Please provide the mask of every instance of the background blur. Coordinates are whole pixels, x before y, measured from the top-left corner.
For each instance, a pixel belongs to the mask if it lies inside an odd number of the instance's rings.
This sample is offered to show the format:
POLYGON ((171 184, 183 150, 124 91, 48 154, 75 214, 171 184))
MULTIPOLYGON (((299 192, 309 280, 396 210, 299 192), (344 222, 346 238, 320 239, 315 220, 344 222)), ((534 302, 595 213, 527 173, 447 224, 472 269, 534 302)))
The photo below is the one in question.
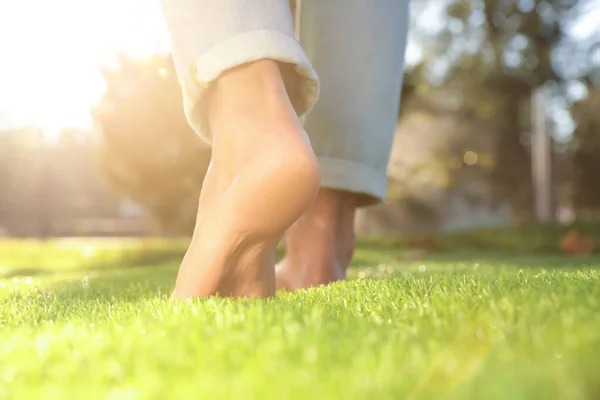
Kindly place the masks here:
MULTIPOLYGON (((536 221, 570 222, 576 219, 593 219, 600 209, 600 0, 412 0, 412 26, 396 139, 389 171, 389 203, 362 211, 357 221, 359 232, 429 234, 475 228, 518 226, 536 221)), ((183 115, 180 91, 168 51, 168 40, 157 3, 143 0, 18 0, 0 0, 0 233, 0 237, 141 236, 190 234, 194 222, 196 202, 210 153, 188 127, 183 115)))

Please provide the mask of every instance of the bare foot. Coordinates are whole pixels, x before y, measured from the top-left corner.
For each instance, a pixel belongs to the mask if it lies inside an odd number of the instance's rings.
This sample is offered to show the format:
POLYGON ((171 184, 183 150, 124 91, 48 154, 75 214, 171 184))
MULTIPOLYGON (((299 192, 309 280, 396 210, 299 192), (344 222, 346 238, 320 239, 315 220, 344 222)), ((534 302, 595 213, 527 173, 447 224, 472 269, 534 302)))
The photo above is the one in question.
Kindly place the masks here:
POLYGON ((286 290, 292 290, 303 289, 326 284, 345 279, 347 270, 352 259, 355 245, 354 218, 356 207, 356 198, 353 193, 321 188, 316 200, 306 212, 286 233, 286 253, 284 259, 277 265, 276 272, 277 287, 286 290))
POLYGON ((318 165, 307 137, 290 102, 277 64, 273 61, 263 60, 236 68, 222 75, 214 85, 209 110, 209 121, 214 140, 211 164, 201 192, 196 225, 191 244, 179 270, 173 298, 182 299, 198 296, 218 295, 236 297, 269 297, 275 294, 274 254, 276 245, 282 234, 310 205, 318 192, 319 178, 318 165))

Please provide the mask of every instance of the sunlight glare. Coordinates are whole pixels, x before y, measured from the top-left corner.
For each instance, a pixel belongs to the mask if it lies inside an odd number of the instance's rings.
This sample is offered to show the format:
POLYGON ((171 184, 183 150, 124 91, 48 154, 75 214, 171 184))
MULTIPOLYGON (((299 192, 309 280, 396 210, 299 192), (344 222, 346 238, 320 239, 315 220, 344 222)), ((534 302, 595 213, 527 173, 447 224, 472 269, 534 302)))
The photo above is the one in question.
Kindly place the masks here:
POLYGON ((3 1, 0 5, 0 47, 3 53, 2 71, 0 75, 0 116, 7 115, 6 120, 0 120, 0 128, 9 122, 13 125, 37 125, 50 132, 54 132, 68 126, 91 127, 89 112, 105 89, 100 70, 101 66, 109 64, 119 52, 135 57, 145 57, 157 52, 168 52, 168 41, 157 1, 131 0, 126 1, 116 0, 56 0, 51 2, 44 0, 20 0, 16 1, 3 1))

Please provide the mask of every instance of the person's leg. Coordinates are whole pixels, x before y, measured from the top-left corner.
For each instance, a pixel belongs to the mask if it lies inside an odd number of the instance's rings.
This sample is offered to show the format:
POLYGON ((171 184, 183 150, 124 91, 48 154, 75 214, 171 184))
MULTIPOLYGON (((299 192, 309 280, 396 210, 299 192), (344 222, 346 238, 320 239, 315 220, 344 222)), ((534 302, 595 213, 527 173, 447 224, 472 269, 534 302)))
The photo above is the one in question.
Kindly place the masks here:
POLYGON ((354 251, 354 215, 357 207, 378 202, 385 198, 387 167, 395 131, 403 74, 403 63, 409 23, 408 1, 382 0, 367 2, 360 0, 302 0, 301 42, 321 79, 321 92, 319 101, 306 120, 305 127, 309 135, 321 169, 321 190, 312 206, 286 233, 286 255, 276 270, 278 287, 288 289, 304 288, 344 279, 354 251))
POLYGON ((282 234, 311 204, 318 190, 319 179, 318 164, 298 117, 308 112, 317 97, 318 83, 316 76, 301 47, 295 39, 288 0, 164 0, 163 9, 171 37, 175 63, 185 94, 186 115, 197 133, 212 143, 212 159, 200 196, 196 225, 191 244, 179 271, 173 297, 179 299, 217 294, 240 297, 267 297, 275 294, 274 255, 275 247, 282 234))

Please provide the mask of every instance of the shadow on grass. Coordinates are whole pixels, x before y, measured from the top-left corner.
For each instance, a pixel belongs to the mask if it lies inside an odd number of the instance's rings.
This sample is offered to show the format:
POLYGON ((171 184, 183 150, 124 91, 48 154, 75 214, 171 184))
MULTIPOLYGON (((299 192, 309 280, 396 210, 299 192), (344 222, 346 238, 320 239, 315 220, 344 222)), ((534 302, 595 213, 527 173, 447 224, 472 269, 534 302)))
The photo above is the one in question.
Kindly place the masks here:
MULTIPOLYGON (((171 262, 158 265, 121 268, 114 266, 109 268, 77 270, 75 275, 68 276, 59 273, 49 279, 44 286, 65 300, 112 299, 125 300, 148 299, 160 296, 168 297, 174 285, 179 262, 171 260, 171 262)), ((500 254, 484 254, 466 253, 462 254, 432 254, 420 260, 398 261, 390 264, 393 271, 388 277, 399 276, 406 270, 422 264, 426 265, 429 273, 452 273, 456 272, 493 274, 495 268, 502 269, 561 269, 568 270, 600 268, 600 256, 572 258, 560 256, 544 256, 528 255, 520 256, 500 254), (483 267, 476 272, 471 268, 463 269, 477 264, 483 267)), ((366 267, 376 267, 379 261, 360 249, 351 267, 354 271, 366 267)), ((387 258, 393 258, 394 254, 387 252, 387 258)))
POLYGON ((167 265, 157 266, 151 268, 143 266, 124 269, 116 269, 87 273, 79 270, 80 274, 69 276, 58 274, 54 279, 50 278, 46 281, 42 281, 42 291, 52 293, 54 298, 60 301, 75 302, 79 303, 91 301, 129 302, 133 303, 142 300, 148 300, 160 297, 166 299, 170 294, 175 282, 178 263, 172 263, 167 265))
MULTIPOLYGON (((142 298, 155 298, 159 296, 168 296, 173 286, 178 265, 184 254, 180 247, 167 249, 129 249, 118 254, 111 253, 109 257, 100 256, 92 259, 77 259, 67 267, 56 261, 52 253, 42 253, 38 266, 26 264, 0 270, 0 280, 26 277, 39 278, 43 286, 66 301, 86 301, 94 299, 117 299, 131 301, 142 298), (52 268, 54 262, 58 267, 52 268)), ((525 239, 513 232, 502 234, 508 244, 500 250, 496 249, 490 250, 484 246, 472 247, 474 240, 479 240, 475 234, 450 237, 457 241, 456 246, 445 245, 452 241, 446 237, 441 251, 415 255, 406 242, 394 237, 360 239, 351 270, 376 269, 382 264, 390 277, 425 265, 428 272, 441 273, 470 270, 475 271, 469 267, 479 264, 489 273, 494 273, 494 268, 537 269, 557 269, 600 268, 600 255, 581 257, 567 257, 555 252, 541 253, 529 249, 525 239)), ((280 247, 277 254, 279 260, 283 252, 280 247)), ((488 236, 498 238, 496 233, 488 236)))
MULTIPOLYGON (((184 251, 176 250, 177 251, 151 252, 146 253, 142 252, 130 254, 126 256, 106 259, 101 258, 74 265, 70 267, 54 268, 46 266, 30 266, 10 267, 0 268, 0 280, 5 279, 11 279, 17 277, 41 277, 66 275, 76 273, 112 272, 134 268, 146 268, 151 270, 167 263, 180 263, 185 253, 184 251)), ((283 249, 277 249, 277 261, 283 257, 283 249)))
MULTIPOLYGON (((393 265, 399 267, 430 263, 442 264, 447 263, 450 269, 455 264, 477 264, 521 268, 600 268, 600 255, 596 255, 574 257, 552 254, 521 254, 483 251, 475 252, 471 251, 437 252, 427 253, 419 258, 411 259, 405 249, 396 250, 375 248, 368 246, 363 246, 357 250, 350 268, 372 267, 381 264, 393 265)), ((113 275, 118 272, 125 272, 129 270, 144 271, 152 275, 156 269, 160 269, 166 264, 178 264, 183 256, 179 254, 165 254, 148 258, 141 257, 136 260, 130 260, 126 263, 122 262, 97 262, 87 265, 65 269, 37 268, 16 268, 0 273, 0 279, 11 279, 17 277, 26 277, 42 278, 52 276, 60 277, 75 274, 104 274, 113 275)), ((284 251, 278 251, 277 259, 282 257, 284 251)))

